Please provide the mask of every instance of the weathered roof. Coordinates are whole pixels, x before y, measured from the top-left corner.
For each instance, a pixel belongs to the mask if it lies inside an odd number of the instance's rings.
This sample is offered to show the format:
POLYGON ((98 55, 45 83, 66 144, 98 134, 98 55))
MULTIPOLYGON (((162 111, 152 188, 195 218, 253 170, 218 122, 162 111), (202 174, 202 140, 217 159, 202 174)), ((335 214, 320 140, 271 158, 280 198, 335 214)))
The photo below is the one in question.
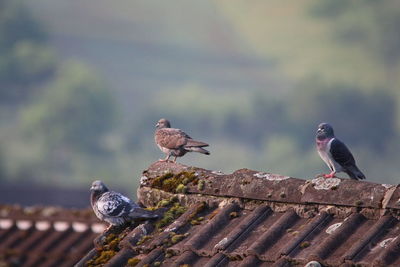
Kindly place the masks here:
POLYGON ((23 207, 16 205, 0 205, 0 266, 71 266, 81 259, 85 254, 93 248, 93 239, 97 236, 105 229, 105 225, 97 220, 93 215, 92 210, 80 210, 64 209, 56 207, 23 207))
POLYGON ((321 265, 338 266, 359 264, 363 266, 400 266, 400 187, 393 185, 389 185, 335 178, 305 180, 244 169, 228 174, 185 166, 180 164, 156 162, 143 172, 141 186, 138 190, 138 198, 147 207, 166 207, 167 211, 162 220, 132 226, 118 230, 114 230, 96 239, 97 250, 92 251, 77 265, 99 266, 104 264, 108 266, 177 266, 189 264, 185 266, 303 266, 312 261, 317 261, 321 265))

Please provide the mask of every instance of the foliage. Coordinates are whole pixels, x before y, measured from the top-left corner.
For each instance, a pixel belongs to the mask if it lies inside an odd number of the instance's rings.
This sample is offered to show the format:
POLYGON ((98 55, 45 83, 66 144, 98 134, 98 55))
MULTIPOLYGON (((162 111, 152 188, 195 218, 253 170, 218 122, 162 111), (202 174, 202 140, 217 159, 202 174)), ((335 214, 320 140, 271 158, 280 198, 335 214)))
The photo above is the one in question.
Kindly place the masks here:
POLYGON ((0 104, 6 104, 10 105, 26 99, 31 95, 34 88, 36 88, 31 86, 35 83, 42 82, 50 73, 55 64, 54 54, 53 50, 46 43, 46 35, 41 26, 24 5, 22 0, 6 0, 1 2, 0 15, 0 104))
MULTIPOLYGON (((173 127, 181 128, 194 138, 210 143, 210 157, 189 153, 177 161, 190 165, 228 172, 244 167, 299 177, 310 177, 326 170, 325 164, 319 159, 314 147, 314 137, 317 124, 325 120, 332 124, 338 137, 348 144, 368 180, 376 181, 395 182, 399 147, 397 140, 400 136, 399 43, 400 9, 396 0, 377 1, 309 0, 289 4, 282 1, 257 1, 250 5, 244 1, 238 1, 234 4, 221 1, 213 5, 213 16, 224 21, 222 28, 205 26, 215 31, 228 29, 234 37, 228 42, 218 34, 221 44, 212 38, 208 47, 194 41, 196 48, 186 47, 180 26, 191 29, 190 23, 168 24, 172 30, 160 37, 181 45, 172 49, 161 42, 140 51, 152 51, 144 56, 134 50, 122 50, 117 37, 132 38, 122 30, 116 34, 88 25, 78 29, 71 28, 66 31, 84 43, 93 36, 92 31, 102 32, 104 39, 96 37, 87 59, 96 58, 91 62, 108 62, 92 67, 77 61, 65 62, 61 57, 69 54, 62 51, 55 51, 48 41, 44 26, 33 16, 23 0, 7 0, 2 2, 0 12, 0 138, 3 167, 7 179, 22 179, 39 181, 43 183, 86 184, 94 177, 113 183, 128 185, 132 192, 142 169, 163 155, 154 144, 153 135, 155 122, 162 117, 170 119, 173 127), (109 89, 96 72, 103 71, 113 87, 109 89), (262 66, 246 65, 247 56, 258 60, 262 66), (244 76, 245 84, 236 84, 235 76, 244 76), (124 61, 116 61, 113 57, 121 54, 124 61), (102 58, 94 53, 97 48, 104 54, 102 58), (120 74, 113 67, 122 65, 120 74), (154 51, 156 64, 150 60, 154 51), (115 77, 125 82, 118 84, 115 77), (105 54, 101 48, 108 47, 105 54), (138 84, 129 84, 132 79, 138 84)), ((185 190, 183 178, 165 177, 159 184, 173 192, 185 190)), ((116 10, 114 20, 123 13, 127 19, 138 17, 121 11, 121 5, 103 4, 112 6, 110 13, 116 10)), ((148 17, 152 25, 160 25, 162 18, 148 17)), ((57 6, 56 2, 42 1, 57 6)), ((204 187, 199 180, 199 190, 204 187)))
POLYGON ((87 66, 74 62, 68 62, 61 66, 53 82, 37 97, 39 99, 22 111, 22 119, 23 127, 29 135, 46 140, 47 145, 54 148, 62 146, 67 146, 76 150, 86 152, 92 151, 97 152, 101 149, 101 144, 102 138, 115 124, 115 111, 116 109, 111 92, 107 89, 95 74, 87 66))
POLYGON ((288 112, 292 127, 293 138, 297 139, 297 142, 301 144, 303 140, 309 139, 314 133, 316 126, 321 122, 325 121, 334 125, 336 132, 340 136, 347 136, 346 141, 355 145, 362 145, 376 150, 383 149, 385 145, 384 140, 390 140, 396 136, 396 103, 392 94, 386 91, 381 91, 365 92, 358 88, 354 88, 350 86, 341 84, 326 84, 314 80, 302 82, 297 89, 291 96, 288 103, 288 112))

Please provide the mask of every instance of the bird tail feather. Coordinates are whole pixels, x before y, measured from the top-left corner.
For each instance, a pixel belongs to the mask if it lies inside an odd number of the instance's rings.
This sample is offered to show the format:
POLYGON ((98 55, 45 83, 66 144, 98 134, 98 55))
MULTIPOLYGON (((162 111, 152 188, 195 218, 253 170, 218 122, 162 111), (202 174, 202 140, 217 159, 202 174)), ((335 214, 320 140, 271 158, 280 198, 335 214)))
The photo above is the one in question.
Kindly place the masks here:
POLYGON ((194 140, 192 139, 188 139, 186 145, 184 146, 193 147, 205 147, 209 146, 209 144, 199 141, 194 140))
POLYGON ((351 166, 347 168, 347 172, 346 172, 350 177, 351 178, 356 180, 360 180, 365 179, 365 175, 359 170, 357 166, 351 166))
POLYGON ((210 155, 210 152, 207 150, 200 147, 185 146, 185 149, 192 152, 196 152, 208 155, 210 155))
POLYGON ((129 217, 133 219, 140 219, 138 218, 149 219, 157 218, 160 216, 155 213, 151 211, 140 208, 135 208, 134 210, 129 213, 129 217))

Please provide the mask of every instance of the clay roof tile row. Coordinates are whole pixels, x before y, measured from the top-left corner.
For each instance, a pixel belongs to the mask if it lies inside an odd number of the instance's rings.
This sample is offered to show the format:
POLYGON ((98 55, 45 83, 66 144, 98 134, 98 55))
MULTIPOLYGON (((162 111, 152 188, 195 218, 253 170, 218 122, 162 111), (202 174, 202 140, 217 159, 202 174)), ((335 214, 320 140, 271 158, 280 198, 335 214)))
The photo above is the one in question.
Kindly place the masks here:
POLYGON ((97 250, 93 250, 90 255, 78 263, 78 266, 179 266, 186 264, 190 266, 303 266, 312 261, 316 261, 322 266, 351 266, 357 264, 363 266, 400 266, 400 224, 399 187, 394 185, 386 185, 342 179, 315 179, 305 180, 244 169, 228 174, 185 166, 178 164, 157 162, 150 166, 143 174, 141 187, 138 191, 139 200, 146 206, 155 206, 169 198, 167 209, 172 207, 174 201, 185 207, 186 211, 165 226, 150 221, 139 225, 132 225, 122 230, 112 230, 117 237, 119 246, 111 253, 104 249, 109 247, 113 240, 105 241, 110 233, 100 236, 96 242, 97 250), (178 182, 180 187, 170 187, 178 182))
POLYGON ((69 210, 52 207, 34 207, 24 208, 17 206, 4 205, 0 207, 0 263, 5 263, 10 266, 72 266, 84 256, 89 251, 93 248, 93 239, 105 229, 105 225, 99 222, 91 215, 91 211, 83 210, 69 210))

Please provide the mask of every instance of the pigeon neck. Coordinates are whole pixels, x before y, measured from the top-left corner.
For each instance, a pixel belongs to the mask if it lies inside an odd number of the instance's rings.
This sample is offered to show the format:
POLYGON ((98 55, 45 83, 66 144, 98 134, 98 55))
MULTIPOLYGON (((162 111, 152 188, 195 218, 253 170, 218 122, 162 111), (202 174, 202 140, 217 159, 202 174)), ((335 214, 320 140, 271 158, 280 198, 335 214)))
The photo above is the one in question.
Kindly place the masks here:
POLYGON ((91 194, 91 205, 93 206, 94 204, 104 192, 94 191, 92 191, 91 194))
POLYGON ((318 134, 316 137, 317 141, 324 141, 329 140, 333 138, 334 138, 334 136, 323 134, 318 134))

